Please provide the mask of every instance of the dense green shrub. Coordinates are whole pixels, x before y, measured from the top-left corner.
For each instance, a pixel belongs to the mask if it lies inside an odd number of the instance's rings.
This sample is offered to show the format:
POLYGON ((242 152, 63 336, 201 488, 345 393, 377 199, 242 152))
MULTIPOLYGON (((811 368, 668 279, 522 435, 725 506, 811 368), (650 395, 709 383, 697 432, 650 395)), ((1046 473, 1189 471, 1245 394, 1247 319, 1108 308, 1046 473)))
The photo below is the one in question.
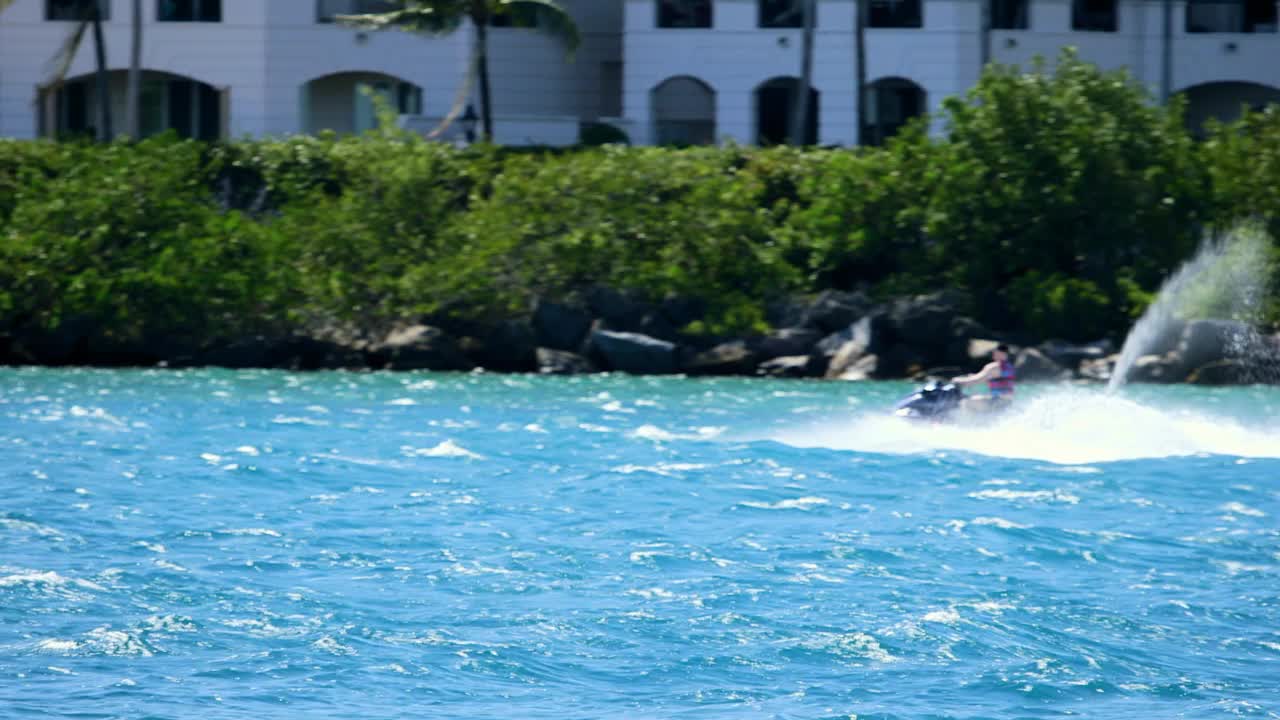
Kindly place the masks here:
POLYGON ((967 290, 979 319, 999 329, 1080 339, 1123 332, 1168 272, 1191 254, 1203 235, 1252 219, 1280 233, 1280 110, 1254 113, 1195 142, 1183 127, 1180 106, 1159 107, 1124 74, 1101 72, 1068 54, 1032 73, 992 67, 967 98, 946 101, 943 137, 928 137, 924 122, 910 126, 884 147, 848 150, 777 148, 630 148, 618 145, 555 151, 474 146, 463 150, 387 130, 357 138, 307 137, 207 145, 165 136, 134 145, 0 141, 0 332, 86 322, 121 344, 162 336, 196 344, 204 339, 336 323, 378 329, 400 320, 447 315, 470 319, 510 314, 540 295, 563 297, 600 283, 658 299, 672 294, 699 300, 711 312, 693 331, 762 329, 767 303, 782 295, 859 287, 881 296, 956 287, 967 290))

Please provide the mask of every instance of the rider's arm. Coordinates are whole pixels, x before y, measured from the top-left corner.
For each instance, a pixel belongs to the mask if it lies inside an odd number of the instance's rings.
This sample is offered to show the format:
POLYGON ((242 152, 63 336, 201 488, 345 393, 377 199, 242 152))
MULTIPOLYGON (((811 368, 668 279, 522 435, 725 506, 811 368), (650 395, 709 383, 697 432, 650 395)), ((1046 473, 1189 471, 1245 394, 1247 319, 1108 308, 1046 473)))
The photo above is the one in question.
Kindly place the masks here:
POLYGON ((982 370, 976 373, 966 375, 958 376, 952 379, 951 382, 958 385, 969 385, 978 383, 989 380, 995 377, 999 374, 999 363, 995 362, 991 362, 985 366, 982 370))

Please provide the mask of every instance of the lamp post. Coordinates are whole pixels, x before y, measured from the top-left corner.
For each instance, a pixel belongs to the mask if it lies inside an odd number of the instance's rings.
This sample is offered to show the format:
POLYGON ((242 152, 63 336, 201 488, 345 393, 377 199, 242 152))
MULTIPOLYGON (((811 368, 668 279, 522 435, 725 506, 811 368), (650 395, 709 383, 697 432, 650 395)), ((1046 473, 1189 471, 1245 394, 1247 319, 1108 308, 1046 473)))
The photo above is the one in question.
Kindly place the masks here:
POLYGON ((468 104, 463 114, 460 119, 460 123, 463 129, 466 141, 469 144, 474 143, 476 138, 476 129, 479 119, 473 105, 468 104))

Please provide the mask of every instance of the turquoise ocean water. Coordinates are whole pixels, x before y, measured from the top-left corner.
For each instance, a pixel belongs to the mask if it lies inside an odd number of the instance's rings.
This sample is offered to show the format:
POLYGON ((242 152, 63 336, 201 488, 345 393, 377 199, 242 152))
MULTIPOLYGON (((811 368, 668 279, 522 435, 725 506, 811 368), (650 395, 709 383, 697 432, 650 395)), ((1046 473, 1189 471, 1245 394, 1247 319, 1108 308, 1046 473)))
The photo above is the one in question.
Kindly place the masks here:
POLYGON ((249 372, 3 370, 0 378, 0 717, 103 718, 1059 718, 1280 717, 1280 389, 1133 388, 1116 397, 1085 387, 1032 387, 1009 419, 985 430, 909 426, 882 413, 909 385, 661 378, 249 372))

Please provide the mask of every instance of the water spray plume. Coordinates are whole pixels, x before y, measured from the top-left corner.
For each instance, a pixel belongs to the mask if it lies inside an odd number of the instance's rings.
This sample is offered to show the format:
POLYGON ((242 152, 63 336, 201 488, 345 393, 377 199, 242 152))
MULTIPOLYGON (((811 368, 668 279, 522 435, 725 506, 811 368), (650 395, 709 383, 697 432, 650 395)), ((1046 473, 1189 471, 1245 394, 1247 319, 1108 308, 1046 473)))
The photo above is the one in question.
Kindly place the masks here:
MULTIPOLYGON (((1253 324, 1260 319, 1261 303, 1269 281, 1270 240, 1262 230, 1252 227, 1244 227, 1232 231, 1222 238, 1206 241, 1197 254, 1166 280, 1157 296, 1127 336, 1108 385, 1108 392, 1118 390, 1125 382, 1138 359, 1168 345, 1171 334, 1179 331, 1185 321, 1200 319, 1232 320, 1253 324)), ((1245 345, 1245 338, 1234 338, 1230 344, 1240 346, 1245 345)))

